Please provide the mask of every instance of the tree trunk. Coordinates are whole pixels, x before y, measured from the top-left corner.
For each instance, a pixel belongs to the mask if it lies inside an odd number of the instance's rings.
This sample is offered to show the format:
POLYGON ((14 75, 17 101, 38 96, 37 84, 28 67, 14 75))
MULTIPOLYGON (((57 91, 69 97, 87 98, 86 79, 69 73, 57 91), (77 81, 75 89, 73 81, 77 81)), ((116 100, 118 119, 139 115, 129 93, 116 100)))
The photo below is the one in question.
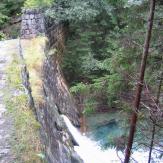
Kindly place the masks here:
MULTIPOLYGON (((154 140, 155 136, 156 124, 156 120, 155 119, 151 120, 153 121, 152 136, 151 138, 150 149, 149 153, 148 162, 149 163, 151 162, 151 156, 153 148, 154 140)), ((158 88, 157 96, 156 101, 156 105, 160 104, 159 103, 160 96, 162 83, 163 79, 163 73, 162 71, 161 76, 158 88)))
POLYGON ((136 94, 134 102, 134 110, 132 114, 131 119, 130 129, 128 141, 127 147, 125 153, 125 158, 124 163, 128 163, 129 162, 132 148, 133 141, 136 128, 137 118, 138 115, 137 114, 139 110, 141 95, 142 90, 144 81, 144 77, 146 66, 147 59, 149 51, 149 47, 150 43, 152 30, 153 24, 154 15, 155 7, 156 0, 151 0, 150 3, 150 11, 148 21, 147 31, 145 41, 143 53, 142 59, 141 63, 140 74, 137 86, 136 94))
POLYGON ((156 127, 154 121, 153 123, 152 134, 150 146, 150 151, 149 152, 148 163, 152 162, 151 161, 151 156, 154 142, 155 134, 156 127))

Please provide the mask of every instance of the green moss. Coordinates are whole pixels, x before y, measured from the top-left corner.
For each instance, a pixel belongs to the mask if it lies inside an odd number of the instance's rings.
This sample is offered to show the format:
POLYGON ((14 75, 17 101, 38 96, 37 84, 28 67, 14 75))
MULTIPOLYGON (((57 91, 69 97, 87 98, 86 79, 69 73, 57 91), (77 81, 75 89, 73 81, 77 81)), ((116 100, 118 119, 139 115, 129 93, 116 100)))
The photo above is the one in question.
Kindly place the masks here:
POLYGON ((37 8, 48 7, 52 5, 52 2, 55 0, 26 0, 24 6, 26 8, 37 8))
POLYGON ((38 37, 31 40, 23 40, 22 42, 22 46, 24 50, 24 56, 25 62, 28 68, 30 78, 30 82, 32 90, 32 94, 36 102, 41 102, 42 100, 41 92, 42 84, 42 79, 41 81, 42 75, 42 69, 44 57, 44 49, 46 38, 44 37, 38 37))
POLYGON ((20 63, 18 58, 14 53, 13 55, 13 59, 7 69, 8 79, 8 87, 5 91, 4 89, 5 95, 5 101, 8 111, 9 111, 13 118, 15 128, 13 137, 12 141, 13 153, 14 153, 16 158, 16 162, 35 163, 41 163, 42 161, 41 157, 38 155, 42 154, 42 146, 40 142, 39 134, 40 124, 36 121, 34 116, 32 110, 29 109, 28 104, 28 98, 26 94, 24 93, 20 75, 21 71, 20 63), (12 91, 14 90, 19 92, 16 96, 11 93, 11 89, 12 91))
POLYGON ((7 70, 8 78, 8 82, 10 85, 12 87, 16 89, 20 89, 21 86, 22 88, 21 84, 22 82, 20 78, 21 66, 20 68, 19 60, 17 56, 17 54, 13 54, 13 58, 12 63, 8 66, 7 70))
POLYGON ((6 39, 6 35, 2 32, 0 32, 0 40, 5 40, 6 39))

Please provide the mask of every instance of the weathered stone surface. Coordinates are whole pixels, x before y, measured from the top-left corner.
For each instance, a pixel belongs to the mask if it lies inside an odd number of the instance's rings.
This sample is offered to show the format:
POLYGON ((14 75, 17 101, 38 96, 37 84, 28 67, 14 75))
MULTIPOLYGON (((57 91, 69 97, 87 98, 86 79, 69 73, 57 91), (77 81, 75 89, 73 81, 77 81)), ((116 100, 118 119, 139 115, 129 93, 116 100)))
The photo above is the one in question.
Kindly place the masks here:
POLYGON ((29 17, 30 19, 34 19, 35 15, 33 14, 32 13, 29 17))
POLYGON ((5 102, 5 90, 9 90, 7 82, 7 74, 6 70, 8 66, 11 62, 11 57, 13 53, 17 54, 17 41, 15 40, 11 40, 13 41, 0 41, 0 163, 11 163, 15 162, 14 159, 15 159, 13 153, 12 153, 11 139, 13 135, 14 125, 12 116, 7 112, 7 108, 5 102))
MULTIPOLYGON (((46 26, 48 33, 48 40, 46 46, 46 54, 43 65, 42 72, 43 87, 42 88, 42 95, 43 99, 42 99, 41 103, 37 103, 36 110, 38 119, 41 125, 41 135, 42 141, 45 146, 46 159, 48 163, 81 163, 83 162, 75 152, 74 149, 74 143, 76 146, 76 142, 73 139, 66 126, 61 115, 62 114, 67 115, 74 125, 79 126, 78 116, 78 112, 74 104, 73 98, 71 96, 61 71, 58 60, 55 54, 49 55, 49 52, 55 49, 61 50, 64 40, 64 36, 65 32, 64 30, 64 26, 59 24, 57 25, 56 24, 52 25, 46 26)), ((38 33, 36 32, 40 32, 44 27, 43 23, 40 29, 37 24, 36 26, 32 24, 28 30, 24 29, 21 31, 24 38, 28 38, 35 37, 38 33)), ((43 22, 43 20, 36 19, 37 22, 43 22)), ((30 23, 28 21, 32 20, 27 20, 29 26, 30 23)))
POLYGON ((41 35, 45 33, 44 30, 44 17, 41 10, 35 9, 25 9, 23 10, 22 11, 22 15, 21 32, 21 38, 32 38, 41 34, 41 35), (26 31, 28 30, 29 32, 26 31))
POLYGON ((40 11, 35 9, 33 10, 23 10, 21 36, 23 38, 32 38, 37 36, 42 33, 44 33, 46 28, 46 33, 48 40, 46 46, 46 56, 43 64, 42 73, 42 78, 43 82, 42 93, 43 100, 36 108, 38 119, 41 125, 41 135, 43 143, 45 146, 45 150, 46 158, 48 163, 81 163, 83 162, 75 152, 73 148, 76 143, 73 139, 66 126, 61 116, 61 114, 67 115, 74 125, 79 126, 79 119, 78 115, 79 115, 78 111, 75 105, 62 74, 57 57, 58 56, 54 54, 53 49, 57 49, 57 51, 61 51, 63 48, 63 44, 65 39, 64 34, 65 36, 65 29, 63 24, 59 24, 51 23, 49 18, 46 18, 46 27, 44 24, 44 19, 40 11), (28 14, 29 19, 24 19, 28 14), (52 52, 52 56, 48 54, 52 52), (23 25, 28 23, 28 26, 23 25))
MULTIPOLYGON (((31 24, 36 24, 36 20, 34 19, 30 21, 33 23, 31 24)), ((41 24, 40 23, 40 25, 41 25, 41 24)))
POLYGON ((57 51, 63 48, 62 46, 64 42, 65 38, 64 39, 65 31, 64 27, 61 23, 57 25, 55 24, 51 26, 46 26, 46 32, 48 39, 46 46, 46 55, 43 66, 43 82, 44 102, 40 105, 39 109, 39 113, 38 113, 40 121, 43 127, 42 136, 44 140, 44 144, 46 144, 46 157, 49 163, 81 163, 82 161, 77 154, 73 151, 73 146, 75 143, 72 137, 62 119, 61 114, 67 115, 74 125, 79 126, 79 122, 78 111, 70 94, 67 86, 61 71, 57 57, 53 49, 57 49, 57 51))
POLYGON ((25 30, 25 34, 28 35, 30 34, 30 31, 29 30, 25 30))
POLYGON ((29 15, 25 15, 24 20, 28 20, 29 19, 29 15))

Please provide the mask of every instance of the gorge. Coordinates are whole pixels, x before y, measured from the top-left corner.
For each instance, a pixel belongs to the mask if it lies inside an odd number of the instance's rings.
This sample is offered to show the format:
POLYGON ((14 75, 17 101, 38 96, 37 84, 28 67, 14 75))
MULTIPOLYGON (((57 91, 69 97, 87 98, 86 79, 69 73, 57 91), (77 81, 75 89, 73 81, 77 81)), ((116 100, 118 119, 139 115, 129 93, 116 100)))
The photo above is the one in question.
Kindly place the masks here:
POLYGON ((7 1, 3 0, 0 3, 0 41, 0 61, 1 67, 0 80, 2 80, 2 89, 0 92, 0 103, 3 104, 0 108, 0 139, 5 141, 0 146, 0 162, 8 163, 18 162, 27 163, 105 163, 119 162, 130 163, 142 163, 163 162, 163 132, 162 128, 163 124, 163 94, 162 90, 163 78, 163 49, 162 45, 163 39, 163 25, 162 21, 163 13, 163 5, 161 0, 129 0, 52 0, 20 0, 20 2, 15 0, 7 1), (8 127, 4 127, 6 122, 11 122, 8 127), (9 132, 10 139, 6 136, 9 132), (8 63, 8 57, 12 58, 8 63), (14 131, 12 135, 10 131, 14 131), (15 161, 11 162, 11 158, 15 161), (5 79, 5 86, 3 83, 5 79))
MULTIPOLYGON (((60 58, 62 61, 62 57, 64 49, 64 45, 66 38, 68 25, 67 22, 62 23, 58 22, 47 16, 43 17, 44 16, 38 13, 42 11, 35 9, 33 10, 29 9, 25 9, 23 14, 22 29, 22 38, 32 38, 40 34, 44 35, 44 31, 47 38, 44 45, 44 55, 42 63, 42 66, 35 68, 41 72, 41 89, 40 93, 43 99, 40 101, 35 100, 36 114, 37 112, 38 119, 41 124, 41 135, 45 149, 46 158, 48 162, 57 163, 81 162, 90 163, 90 162, 97 163, 102 163, 116 161, 114 162, 119 162, 124 159, 123 152, 116 151, 116 144, 112 143, 114 148, 109 147, 105 147, 105 142, 109 141, 110 138, 114 139, 114 132, 118 135, 117 137, 123 138, 124 133, 127 131, 119 128, 116 121, 109 115, 112 121, 107 121, 106 125, 100 126, 96 126, 96 130, 88 132, 84 137, 75 127, 80 127, 80 121, 82 109, 77 106, 70 92, 63 74, 60 65, 60 58), (102 136, 104 143, 103 147, 98 143, 102 136), (44 27, 36 25, 38 21, 46 25, 44 27), (108 135, 109 131, 111 131, 113 135, 108 135), (120 152, 119 156, 116 155, 120 152), (73 146, 77 144, 79 146, 73 146), (65 126, 64 121, 66 124, 65 126)), ((139 151, 135 150, 132 155, 132 159, 137 162, 141 162, 142 161, 147 162, 148 158, 148 152, 144 149, 139 149, 139 151)), ((153 157, 157 160, 157 152, 153 152, 153 157)), ((93 118, 96 120, 97 116, 93 118)), ((83 98, 87 98, 87 94, 86 96, 83 98)))

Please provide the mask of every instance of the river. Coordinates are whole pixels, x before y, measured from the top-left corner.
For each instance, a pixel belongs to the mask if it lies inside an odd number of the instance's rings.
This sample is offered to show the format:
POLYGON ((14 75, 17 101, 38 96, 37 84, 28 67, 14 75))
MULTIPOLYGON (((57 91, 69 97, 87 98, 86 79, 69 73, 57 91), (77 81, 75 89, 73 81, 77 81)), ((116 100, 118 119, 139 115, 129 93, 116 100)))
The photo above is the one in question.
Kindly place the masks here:
MULTIPOLYGON (((106 125, 97 126, 97 124, 102 123, 100 124, 105 124, 105 118, 107 119, 109 115, 106 114, 104 115, 101 114, 99 117, 99 114, 97 119, 97 115, 93 115, 93 116, 88 118, 87 121, 89 127, 86 133, 82 134, 79 130, 75 128, 67 117, 63 115, 63 118, 69 130, 76 141, 79 145, 74 147, 75 150, 82 159, 83 159, 84 163, 121 163, 121 162, 124 158, 124 150, 123 152, 119 151, 117 153, 116 146, 111 142, 109 142, 109 138, 122 135, 124 132, 124 130, 120 129, 118 125, 114 119, 109 119, 110 123, 107 123, 106 121, 106 125)), ((138 163, 146 163, 148 159, 148 152, 143 149, 138 150, 133 152, 131 162, 138 163)), ((160 159, 155 157, 155 159, 154 163, 160 163, 160 159)), ((155 156, 158 153, 154 153, 155 156)))

